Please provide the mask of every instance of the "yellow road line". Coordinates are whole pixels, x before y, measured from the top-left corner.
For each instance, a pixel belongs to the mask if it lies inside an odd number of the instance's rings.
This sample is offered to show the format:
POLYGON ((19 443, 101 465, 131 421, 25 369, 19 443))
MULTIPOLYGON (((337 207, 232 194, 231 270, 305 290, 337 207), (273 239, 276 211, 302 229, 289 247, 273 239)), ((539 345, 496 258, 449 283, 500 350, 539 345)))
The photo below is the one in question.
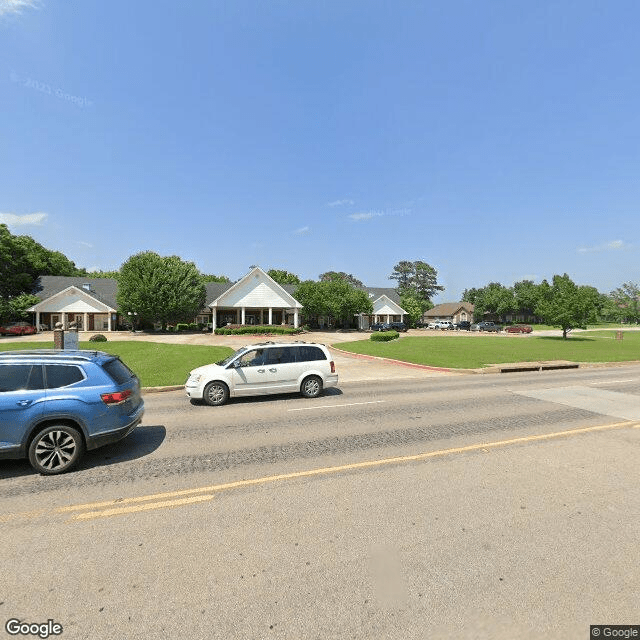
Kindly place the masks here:
MULTIPOLYGON (((212 499, 215 493, 238 488, 263 485, 285 480, 318 476, 403 463, 422 461, 442 456, 492 449, 514 445, 555 439, 600 431, 625 428, 640 428, 640 422, 624 421, 616 423, 523 437, 433 451, 412 455, 360 462, 249 479, 202 487, 101 502, 97 502, 60 507, 46 512, 51 515, 78 512, 88 512, 72 516, 71 520, 80 520, 181 505, 212 499)), ((25 518, 35 515, 44 515, 45 511, 0 515, 0 521, 21 517, 25 518)))
POLYGON ((74 515, 71 520, 84 520, 121 515, 137 512, 146 511, 155 509, 168 508, 213 500, 214 494, 197 496, 176 500, 156 502, 133 506, 108 509, 97 511, 91 511, 74 515))

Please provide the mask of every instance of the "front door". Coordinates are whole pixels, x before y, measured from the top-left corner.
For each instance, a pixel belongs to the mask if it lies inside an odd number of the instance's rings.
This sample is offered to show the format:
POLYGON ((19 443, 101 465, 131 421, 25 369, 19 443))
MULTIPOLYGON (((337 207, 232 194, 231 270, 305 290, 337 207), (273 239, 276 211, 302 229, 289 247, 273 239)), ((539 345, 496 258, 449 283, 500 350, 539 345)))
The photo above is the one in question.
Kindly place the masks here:
POLYGON ((264 364, 265 356, 265 349, 253 349, 242 354, 231 366, 233 386, 235 395, 252 395, 269 393, 274 381, 274 373, 264 364))
POLYGON ((42 414, 46 397, 44 389, 42 369, 42 365, 0 365, 0 450, 10 451, 15 450, 20 446, 23 436, 42 414))

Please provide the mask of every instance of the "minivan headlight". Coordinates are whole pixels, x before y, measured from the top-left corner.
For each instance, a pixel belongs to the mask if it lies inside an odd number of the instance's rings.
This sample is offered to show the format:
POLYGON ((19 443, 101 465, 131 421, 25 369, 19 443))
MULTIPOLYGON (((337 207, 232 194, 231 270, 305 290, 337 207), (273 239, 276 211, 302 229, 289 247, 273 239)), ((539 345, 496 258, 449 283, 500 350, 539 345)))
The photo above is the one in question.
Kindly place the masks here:
POLYGON ((189 378, 189 381, 194 383, 198 383, 200 380, 201 379, 201 375, 197 374, 191 374, 189 378))

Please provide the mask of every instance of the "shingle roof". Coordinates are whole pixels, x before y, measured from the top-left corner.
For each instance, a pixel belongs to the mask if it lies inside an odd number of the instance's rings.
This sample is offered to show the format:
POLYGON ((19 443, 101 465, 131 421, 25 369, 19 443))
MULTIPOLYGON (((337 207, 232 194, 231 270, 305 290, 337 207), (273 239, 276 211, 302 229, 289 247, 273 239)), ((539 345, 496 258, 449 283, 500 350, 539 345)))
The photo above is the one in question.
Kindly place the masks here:
MULTIPOLYGON (((110 278, 72 277, 58 276, 40 276, 38 280, 38 288, 34 294, 42 301, 49 298, 71 286, 75 286, 88 295, 117 310, 116 296, 117 292, 117 280, 110 278), (90 289, 86 289, 82 285, 89 285, 90 289)), ((235 284, 231 282, 206 282, 206 306, 216 299, 235 284)), ((370 295, 372 302, 384 294, 393 302, 400 304, 400 298, 395 288, 385 287, 358 287, 370 295)), ((289 294, 295 297, 295 291, 299 285, 293 284, 285 284, 281 287, 289 294)))
POLYGON ((449 316, 453 316, 459 309, 464 308, 469 313, 473 313, 474 305, 467 302, 449 302, 447 303, 443 303, 435 306, 431 309, 425 312, 424 316, 429 317, 449 316))
POLYGON ((68 277, 64 276, 39 276, 37 284, 37 288, 34 295, 43 301, 68 288, 74 286, 81 290, 86 294, 105 304, 114 309, 117 309, 116 295, 117 293, 117 283, 116 279, 106 278, 68 277), (90 289, 85 288, 83 285, 89 285, 90 289))

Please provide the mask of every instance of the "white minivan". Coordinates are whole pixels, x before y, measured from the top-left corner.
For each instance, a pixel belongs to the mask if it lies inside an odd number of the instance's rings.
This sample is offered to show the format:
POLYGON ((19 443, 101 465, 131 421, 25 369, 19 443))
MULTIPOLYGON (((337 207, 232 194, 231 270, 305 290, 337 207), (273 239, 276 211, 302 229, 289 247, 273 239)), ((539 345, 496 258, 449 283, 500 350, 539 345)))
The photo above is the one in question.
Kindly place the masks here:
POLYGON ((338 380, 335 365, 326 346, 322 344, 301 342, 289 343, 266 342, 243 347, 224 360, 214 364, 205 365, 192 370, 185 386, 186 395, 193 400, 201 400, 212 406, 222 405, 231 397, 297 392, 308 398, 314 398, 320 395, 324 388, 337 386, 338 380))

